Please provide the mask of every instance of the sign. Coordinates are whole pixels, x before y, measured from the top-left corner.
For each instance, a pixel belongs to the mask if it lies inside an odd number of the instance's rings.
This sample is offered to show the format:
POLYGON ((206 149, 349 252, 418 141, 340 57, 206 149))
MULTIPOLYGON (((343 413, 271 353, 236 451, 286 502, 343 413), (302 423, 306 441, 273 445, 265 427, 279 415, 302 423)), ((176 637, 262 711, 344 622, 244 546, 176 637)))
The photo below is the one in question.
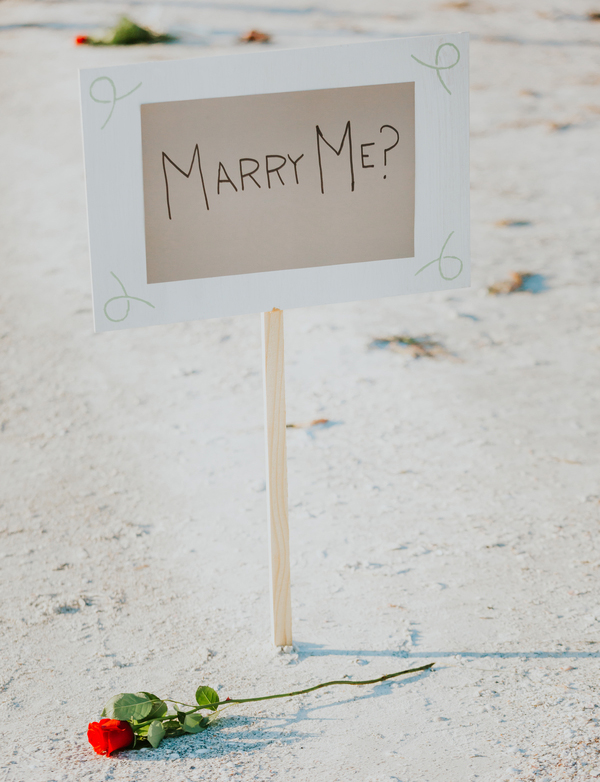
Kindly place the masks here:
POLYGON ((146 104, 141 110, 147 280, 154 283, 409 257, 414 256, 414 83, 406 83, 146 104))
POLYGON ((81 85, 95 325, 98 331, 262 311, 267 483, 273 638, 278 647, 292 644, 282 309, 466 286, 469 282, 468 39, 467 34, 386 41, 366 44, 141 64, 81 72, 81 85))
POLYGON ((98 331, 403 294, 463 287, 469 285, 468 52, 467 34, 389 40, 370 43, 137 64, 81 71, 81 86, 95 325, 98 331))

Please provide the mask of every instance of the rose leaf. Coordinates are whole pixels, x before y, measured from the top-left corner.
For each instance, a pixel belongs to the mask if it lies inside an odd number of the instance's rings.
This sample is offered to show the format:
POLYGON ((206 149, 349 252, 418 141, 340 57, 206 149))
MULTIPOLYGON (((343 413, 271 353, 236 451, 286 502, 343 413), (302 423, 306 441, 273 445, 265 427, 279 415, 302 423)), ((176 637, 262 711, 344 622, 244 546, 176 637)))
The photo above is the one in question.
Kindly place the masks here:
POLYGON ((140 721, 147 717, 153 709, 152 701, 143 693, 131 694, 133 693, 120 693, 109 700, 105 706, 101 716, 113 719, 129 721, 134 720, 140 721))
POLYGON ((153 748, 157 748, 161 742, 166 733, 165 729, 162 724, 159 720, 154 720, 149 727, 147 738, 153 748))
POLYGON ((207 686, 201 686, 197 689, 196 696, 196 700, 199 706, 203 708, 208 708, 214 712, 218 707, 212 704, 219 703, 219 696, 215 690, 207 686))
POLYGON ((158 719, 164 716, 168 710, 167 704, 162 700, 153 694, 146 692, 141 692, 137 695, 144 696, 152 701, 152 711, 147 715, 147 719, 158 719))
POLYGON ((201 714, 196 713, 192 714, 187 714, 183 726, 183 730, 188 733, 194 734, 200 732, 205 729, 208 723, 208 718, 204 717, 201 714))

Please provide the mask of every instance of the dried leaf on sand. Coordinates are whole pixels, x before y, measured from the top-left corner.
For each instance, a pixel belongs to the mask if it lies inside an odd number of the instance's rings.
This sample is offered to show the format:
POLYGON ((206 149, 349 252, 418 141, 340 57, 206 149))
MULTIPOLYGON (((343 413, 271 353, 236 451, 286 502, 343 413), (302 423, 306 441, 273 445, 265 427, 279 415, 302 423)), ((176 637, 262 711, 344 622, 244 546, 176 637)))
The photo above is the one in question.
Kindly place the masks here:
POLYGON ((526 220, 504 219, 496 222, 495 225, 498 227, 526 227, 532 224, 530 221, 526 220))
POLYGON ((396 352, 407 353, 414 358, 427 357, 447 356, 451 354, 438 342, 428 336, 412 337, 401 335, 388 337, 376 338, 370 344, 371 348, 389 348, 396 352))
POLYGON ((271 41, 271 35, 267 33, 254 29, 252 29, 240 37, 239 41, 243 43, 267 43, 271 41))
POLYGON ((324 427, 334 424, 328 419, 323 418, 317 419, 307 423, 290 423, 286 424, 286 428, 293 428, 304 429, 313 427, 318 426, 324 427))
POLYGON ((523 290, 526 282, 529 278, 533 276, 531 273, 521 272, 510 272, 508 279, 497 282, 488 287, 488 293, 492 295, 498 295, 507 294, 523 290))
POLYGON ((467 10, 471 5, 470 0, 456 0, 454 1, 444 3, 440 6, 442 9, 457 10, 467 10))

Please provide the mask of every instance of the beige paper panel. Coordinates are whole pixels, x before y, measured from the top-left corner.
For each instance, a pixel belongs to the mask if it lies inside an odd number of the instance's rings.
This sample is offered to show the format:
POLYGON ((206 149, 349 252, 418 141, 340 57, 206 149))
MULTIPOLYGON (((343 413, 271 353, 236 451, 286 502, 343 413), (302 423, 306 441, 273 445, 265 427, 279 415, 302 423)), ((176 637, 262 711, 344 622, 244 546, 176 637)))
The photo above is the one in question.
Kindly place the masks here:
POLYGON ((414 200, 415 184, 414 83, 407 83, 147 104, 141 106, 147 279, 152 283, 408 257, 414 256, 414 200))

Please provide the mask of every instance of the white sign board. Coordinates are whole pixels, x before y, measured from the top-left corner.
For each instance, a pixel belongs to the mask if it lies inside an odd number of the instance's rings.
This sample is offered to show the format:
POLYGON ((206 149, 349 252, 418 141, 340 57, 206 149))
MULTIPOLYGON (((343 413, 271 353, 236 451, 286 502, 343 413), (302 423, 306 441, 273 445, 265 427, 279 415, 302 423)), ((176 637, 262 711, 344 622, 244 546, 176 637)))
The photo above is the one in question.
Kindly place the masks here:
POLYGON ((97 332, 140 326, 461 287, 469 285, 468 35, 459 34, 327 47, 146 63, 81 71, 81 88, 95 323, 97 332))

